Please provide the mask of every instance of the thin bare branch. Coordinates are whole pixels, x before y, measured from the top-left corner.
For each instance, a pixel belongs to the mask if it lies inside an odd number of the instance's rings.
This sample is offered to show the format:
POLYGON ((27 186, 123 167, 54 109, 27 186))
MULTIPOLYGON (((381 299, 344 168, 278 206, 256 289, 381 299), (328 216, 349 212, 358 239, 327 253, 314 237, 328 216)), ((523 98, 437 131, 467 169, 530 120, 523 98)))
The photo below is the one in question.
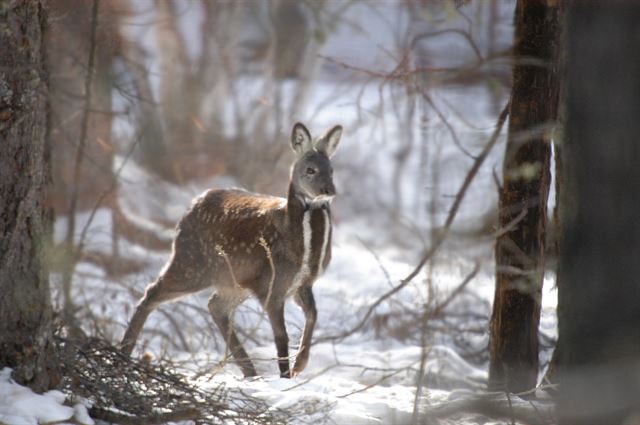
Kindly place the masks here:
POLYGON ((79 143, 76 152, 73 182, 71 189, 68 217, 67 231, 65 240, 66 252, 67 257, 64 265, 62 282, 63 290, 64 308, 65 312, 70 313, 73 309, 73 303, 71 297, 71 289, 74 267, 75 269, 74 251, 75 216, 79 194, 80 176, 88 131, 90 110, 92 99, 92 87, 96 46, 97 30, 97 19, 99 7, 99 0, 93 0, 92 9, 91 27, 89 53, 87 71, 84 84, 84 109, 81 124, 79 143))
POLYGON ((426 101, 443 123, 450 133, 454 143, 462 153, 471 158, 476 160, 476 157, 474 156, 464 147, 459 139, 455 130, 446 117, 440 110, 426 90, 421 90, 421 94, 424 100, 426 101))
POLYGON ((450 303, 465 289, 468 284, 478 273, 480 269, 480 262, 476 261, 474 268, 465 278, 451 293, 444 301, 438 304, 431 310, 430 315, 432 317, 439 316, 450 303))
POLYGON ((110 194, 116 189, 119 178, 124 168, 134 151, 136 146, 138 145, 139 139, 130 145, 131 146, 120 166, 114 174, 110 186, 106 189, 103 192, 96 201, 88 219, 83 228, 78 242, 73 255, 73 262, 77 261, 83 250, 88 230, 92 223, 99 208, 109 194, 110 194))
POLYGON ((357 390, 351 391, 351 392, 335 396, 338 398, 345 398, 358 393, 366 391, 378 385, 388 379, 398 374, 407 370, 411 369, 411 366, 409 366, 404 368, 400 368, 390 373, 384 375, 374 382, 363 387, 357 390))

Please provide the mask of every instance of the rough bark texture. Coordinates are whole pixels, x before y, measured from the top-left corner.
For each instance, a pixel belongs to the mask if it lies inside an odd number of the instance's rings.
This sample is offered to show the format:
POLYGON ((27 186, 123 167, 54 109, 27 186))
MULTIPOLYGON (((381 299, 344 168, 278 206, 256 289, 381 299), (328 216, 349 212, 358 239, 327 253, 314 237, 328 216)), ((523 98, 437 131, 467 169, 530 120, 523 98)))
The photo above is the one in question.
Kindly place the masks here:
POLYGON ((559 295, 559 332, 561 339, 559 415, 561 424, 606 424, 637 423, 640 411, 640 200, 639 136, 640 132, 640 41, 639 33, 640 4, 627 1, 590 2, 574 1, 569 9, 567 37, 567 115, 564 170, 566 194, 572 194, 575 210, 562 210, 565 232, 560 254, 559 275, 562 285, 559 295))
POLYGON ((45 141, 47 126, 46 100, 47 84, 44 62, 43 31, 45 24, 45 10, 41 1, 14 0, 0 2, 0 21, 3 25, 0 36, 0 273, 0 368, 7 366, 14 369, 13 377, 17 381, 40 391, 48 388, 55 383, 53 346, 51 338, 51 310, 48 277, 46 270, 44 248, 50 217, 45 211, 45 191, 50 179, 49 161, 45 141))
POLYGON ((557 7, 551 1, 535 0, 522 0, 517 3, 515 20, 516 30, 512 93, 510 106, 508 139, 503 167, 503 187, 500 193, 499 223, 503 231, 496 241, 496 288, 491 325, 489 385, 492 389, 506 389, 512 392, 521 392, 536 386, 538 369, 538 329, 540 314, 540 301, 544 268, 544 247, 550 172, 550 131, 557 114, 557 96, 556 54, 558 39, 557 7))

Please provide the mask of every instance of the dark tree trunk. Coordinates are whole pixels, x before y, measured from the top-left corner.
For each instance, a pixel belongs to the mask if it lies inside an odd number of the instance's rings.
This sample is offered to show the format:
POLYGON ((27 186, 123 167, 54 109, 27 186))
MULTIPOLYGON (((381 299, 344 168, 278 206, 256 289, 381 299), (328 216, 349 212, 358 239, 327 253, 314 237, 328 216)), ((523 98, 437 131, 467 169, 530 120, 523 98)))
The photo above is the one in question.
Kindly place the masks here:
POLYGON ((556 119, 558 94, 556 64, 559 25, 557 6, 550 0, 519 0, 516 7, 515 23, 516 27, 512 93, 510 106, 508 139, 503 167, 503 187, 500 192, 499 221, 502 231, 496 242, 496 287, 491 326, 489 384, 491 389, 521 392, 536 386, 539 363, 538 358, 538 332, 542 283, 544 272, 544 247, 550 172, 550 133, 556 119))
POLYGON ((572 194, 575 209, 562 211, 565 230, 560 256, 559 275, 562 285, 559 295, 559 332, 561 340, 559 414, 561 424, 607 424, 636 423, 640 409, 640 77, 640 39, 639 34, 640 6, 637 2, 617 1, 603 2, 573 1, 568 11, 567 32, 567 116, 564 164, 565 193, 572 194))
POLYGON ((15 0, 3 2, 0 8, 0 20, 4 25, 0 35, 0 233, 0 351, 0 367, 14 368, 13 379, 40 392, 55 384, 55 360, 51 330, 52 317, 48 277, 44 252, 51 216, 45 212, 45 190, 50 180, 49 158, 45 143, 47 128, 46 98, 47 88, 44 60, 43 35, 45 24, 45 11, 41 1, 15 0))

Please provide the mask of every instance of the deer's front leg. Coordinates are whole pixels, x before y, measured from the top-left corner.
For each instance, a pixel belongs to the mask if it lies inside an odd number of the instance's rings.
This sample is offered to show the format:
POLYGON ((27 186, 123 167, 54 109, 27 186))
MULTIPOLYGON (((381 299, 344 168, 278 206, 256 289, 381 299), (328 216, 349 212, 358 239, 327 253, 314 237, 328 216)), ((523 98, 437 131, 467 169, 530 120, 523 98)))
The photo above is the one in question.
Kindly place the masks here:
POLYGON ((273 300, 266 306, 267 312, 273 332, 277 351, 279 368, 281 377, 287 378, 291 377, 289 364, 288 343, 288 337, 285 324, 284 315, 284 300, 279 301, 273 300))
POLYGON ((310 350, 310 345, 317 317, 317 312, 311 285, 303 285, 296 293, 295 301, 302 309, 305 315, 305 323, 301 339, 298 353, 293 368, 292 375, 295 376, 301 372, 306 366, 308 362, 310 350))

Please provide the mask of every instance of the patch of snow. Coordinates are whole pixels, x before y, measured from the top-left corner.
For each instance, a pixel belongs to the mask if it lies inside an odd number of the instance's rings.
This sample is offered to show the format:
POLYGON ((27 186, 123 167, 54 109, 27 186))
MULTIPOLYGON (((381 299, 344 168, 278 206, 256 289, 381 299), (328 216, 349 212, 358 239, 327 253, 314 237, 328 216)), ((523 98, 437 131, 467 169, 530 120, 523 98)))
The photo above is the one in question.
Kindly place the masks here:
POLYGON ((11 377, 12 369, 5 368, 0 371, 0 423, 11 425, 36 425, 42 423, 59 423, 69 420, 80 424, 93 425, 94 421, 89 417, 86 408, 79 404, 73 407, 65 406, 66 395, 56 390, 49 391, 43 394, 36 394, 30 389, 16 383, 11 377))

